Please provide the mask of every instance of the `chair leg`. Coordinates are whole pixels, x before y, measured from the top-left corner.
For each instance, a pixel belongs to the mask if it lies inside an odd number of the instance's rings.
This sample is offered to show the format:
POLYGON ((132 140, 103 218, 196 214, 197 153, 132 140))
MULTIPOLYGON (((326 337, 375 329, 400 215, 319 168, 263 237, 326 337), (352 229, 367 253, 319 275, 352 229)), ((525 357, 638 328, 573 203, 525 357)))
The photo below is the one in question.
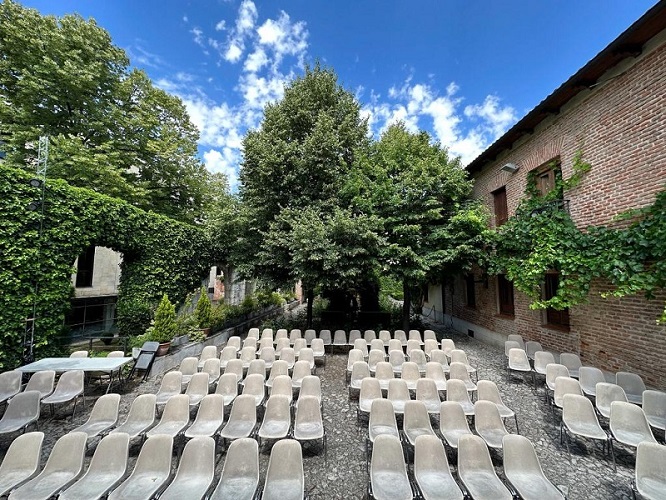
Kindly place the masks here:
POLYGON ((613 468, 614 472, 617 472, 616 467, 614 452, 613 446, 612 443, 612 438, 609 437, 608 440, 608 444, 610 449, 612 460, 613 468))
POLYGON ((514 413, 514 417, 517 433, 518 434, 520 434, 519 429, 517 417, 517 415, 518 414, 514 413))

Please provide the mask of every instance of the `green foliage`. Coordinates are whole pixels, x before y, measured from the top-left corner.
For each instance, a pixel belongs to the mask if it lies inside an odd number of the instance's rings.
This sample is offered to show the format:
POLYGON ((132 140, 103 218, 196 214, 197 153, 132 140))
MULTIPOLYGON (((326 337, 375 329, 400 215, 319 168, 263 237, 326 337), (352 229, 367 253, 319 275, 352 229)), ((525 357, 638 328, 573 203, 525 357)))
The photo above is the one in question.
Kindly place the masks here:
POLYGON ((210 328, 212 321, 212 305, 209 297, 205 289, 202 287, 200 292, 200 296, 195 309, 195 312, 199 327, 202 328, 210 328))
POLYGON ((150 340, 162 343, 169 342, 179 334, 177 321, 175 307, 170 301, 167 295, 164 294, 155 312, 155 316, 153 324, 147 329, 146 334, 150 340))
POLYGON ((71 276, 75 259, 91 244, 105 246, 123 253, 118 303, 119 325, 121 335, 135 335, 146 328, 149 319, 148 308, 157 303, 163 292, 179 301, 207 275, 212 259, 210 243, 202 230, 153 213, 145 212, 127 203, 89 190, 72 187, 62 180, 48 180, 46 188, 42 237, 39 237, 41 211, 27 211, 29 203, 40 200, 41 190, 30 186, 29 181, 32 176, 23 170, 1 165, 0 170, 0 211, 2 218, 0 229, 0 338, 3 347, 0 353, 0 366, 5 369, 17 366, 21 357, 26 318, 31 317, 34 302, 36 311, 35 355, 43 356, 57 347, 56 339, 60 334, 65 314, 69 310, 72 291, 71 276))
MULTIPOLYGON (((494 274, 504 273, 516 288, 531 298, 530 308, 537 309, 550 307, 562 310, 588 301, 591 284, 597 278, 608 280, 612 289, 601 296, 621 297, 642 292, 650 300, 666 286, 666 191, 659 192, 653 205, 623 214, 619 219, 625 223, 618 228, 604 226, 590 227, 583 231, 577 228, 560 200, 566 190, 575 188, 591 166, 582 159, 582 154, 579 150, 574 157, 573 176, 565 180, 556 176, 556 187, 544 196, 539 195, 530 181, 526 189, 527 198, 521 202, 514 216, 497 230, 491 239, 493 248, 488 270, 494 274), (556 295, 547 301, 542 297, 541 289, 547 271, 557 271, 560 276, 556 295)), ((666 309, 658 321, 666 322, 666 309)))
POLYGON ((129 69, 129 60, 123 50, 113 44, 109 34, 92 20, 85 20, 78 15, 44 16, 11 0, 4 0, 0 6, 0 128, 7 164, 32 171, 37 155, 37 138, 42 135, 50 136, 49 176, 67 180, 70 184, 124 199, 138 207, 155 211, 179 220, 190 222, 201 219, 215 183, 197 156, 198 131, 190 120, 183 102, 154 86, 143 71, 129 69))
POLYGON ((392 298, 396 300, 403 300, 403 291, 402 284, 399 280, 392 276, 388 275, 383 275, 379 278, 380 288, 380 297, 388 297, 392 298))

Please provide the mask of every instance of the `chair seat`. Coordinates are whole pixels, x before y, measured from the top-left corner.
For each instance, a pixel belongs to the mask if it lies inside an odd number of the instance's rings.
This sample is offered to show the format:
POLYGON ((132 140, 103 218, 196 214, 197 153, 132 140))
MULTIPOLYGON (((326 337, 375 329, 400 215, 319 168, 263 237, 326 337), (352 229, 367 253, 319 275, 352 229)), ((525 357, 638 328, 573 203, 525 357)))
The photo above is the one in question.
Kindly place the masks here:
POLYGON ((477 429, 477 433, 481 436, 489 447, 497 449, 502 449, 502 439, 507 433, 502 430, 498 429, 486 429, 481 431, 477 429))
POLYGON ((11 495, 13 500, 33 500, 36 498, 42 498, 47 499, 68 485, 76 479, 77 475, 68 472, 57 472, 51 473, 47 476, 35 478, 16 490, 11 495))
POLYGON ((425 435, 434 435, 433 430, 423 427, 425 428, 410 428, 405 430, 405 434, 410 444, 413 446, 415 445, 416 439, 418 436, 425 435))
POLYGON ((419 473, 417 480, 419 486, 424 495, 427 500, 463 500, 463 495, 454 479, 451 475, 434 470, 430 470, 419 473))
POLYGON ((132 475, 117 489, 112 492, 108 499, 137 500, 144 500, 147 498, 152 498, 167 480, 169 476, 166 474, 160 474, 154 472, 150 473, 141 473, 132 475))
POLYGON ((633 447, 637 447, 640 442, 647 441, 656 443, 654 437, 639 432, 635 432, 629 431, 623 429, 613 433, 615 438, 615 439, 620 442, 633 447))
POLYGON ((666 418, 664 417, 654 416, 650 415, 646 415, 646 417, 648 421, 651 426, 662 430, 666 430, 666 418))
POLYGON ((70 499, 72 500, 88 498, 98 498, 103 496, 121 481, 124 475, 124 471, 114 472, 96 473, 76 482, 69 488, 58 496, 59 499, 66 500, 70 499))
POLYGON ((391 400, 394 410, 395 414, 403 414, 404 412, 406 401, 402 400, 391 400))
POLYGON ((188 428, 185 433, 185 438, 204 437, 213 437, 223 424, 222 420, 215 421, 211 420, 206 420, 197 422, 188 428))
POLYGON ((399 434, 397 428, 393 426, 387 425, 374 425, 369 428, 369 438, 371 442, 373 442, 377 435, 391 435, 399 438, 399 434))
POLYGON ((154 425, 155 421, 147 422, 141 422, 135 421, 133 422, 129 422, 118 427, 111 432, 113 433, 117 433, 121 432, 126 433, 130 436, 130 439, 137 437, 142 434, 146 432, 154 425))
POLYGON ((564 500, 563 494, 549 481, 539 475, 527 473, 513 473, 509 479, 511 483, 520 494, 522 498, 537 498, 540 500, 564 500))
POLYGON ((505 405, 496 403, 501 418, 513 418, 515 414, 515 412, 506 406, 505 405))
POLYGON ((371 480, 373 495, 376 500, 382 500, 386 499, 395 500, 409 500, 413 498, 411 488, 407 476, 399 473, 386 471, 372 473, 371 480))
POLYGON ((236 439, 244 437, 248 437, 251 433, 255 425, 255 422, 245 421, 238 421, 236 422, 230 422, 224 427, 220 433, 220 437, 227 439, 236 439))
POLYGON ((653 499, 664 498, 664 492, 666 489, 666 477, 659 480, 652 478, 645 477, 636 483, 636 486, 639 493, 645 498, 653 499))
POLYGON ((166 500, 172 499, 193 498, 203 498, 211 483, 213 478, 212 473, 209 477, 207 474, 198 474, 189 476, 186 478, 181 477, 178 481, 174 481, 164 493, 160 495, 160 498, 166 500))
POLYGON ((96 421, 91 423, 83 425, 77 428, 72 431, 85 432, 89 438, 94 437, 112 427, 116 424, 116 421, 96 421))
POLYGON ((187 422, 180 422, 170 421, 161 423, 151 429, 147 434, 148 437, 155 435, 161 434, 165 434, 174 437, 180 434, 187 425, 187 422))
POLYGON ((568 431, 572 433, 586 438, 606 440, 608 437, 601 427, 597 426, 599 425, 588 424, 584 422, 576 422, 576 425, 572 426, 565 422, 564 424, 568 431))
POLYGON ((16 431, 21 429, 25 427, 33 422, 37 421, 37 416, 24 419, 14 419, 5 421, 1 423, 0 428, 0 433, 7 433, 16 431))
POLYGON ((458 448, 458 441, 461 436, 471 433, 465 430, 459 429, 452 430, 442 431, 442 434, 448 444, 453 448, 458 448))
POLYGON ((642 405, 642 394, 638 394, 626 393, 626 395, 628 402, 640 405, 642 405))
POLYGON ((290 422, 285 420, 267 420, 269 421, 264 421, 259 431, 259 437, 263 439, 280 439, 285 437, 288 433, 290 426, 290 422))
POLYGON ((490 473, 478 471, 472 474, 466 474, 464 478, 463 482, 471 494, 472 498, 491 498, 494 500, 512 500, 513 498, 510 492, 496 476, 490 473))
POLYGON ((293 435, 295 439, 300 440, 310 440, 319 439, 323 438, 324 430, 322 426, 317 423, 304 422, 294 427, 293 435))
POLYGON ((171 393, 165 393, 157 394, 156 399, 156 405, 165 405, 170 398, 175 395, 180 394, 180 392, 175 392, 171 393))
POLYGON ((258 480, 254 478, 244 477, 228 478, 216 488, 209 500, 225 500, 227 499, 250 500, 254 497, 258 484, 258 480))
POLYGON ((301 500, 303 497, 303 485, 301 481, 297 479, 282 479, 278 480, 273 480, 268 483, 262 495, 262 500, 301 500))

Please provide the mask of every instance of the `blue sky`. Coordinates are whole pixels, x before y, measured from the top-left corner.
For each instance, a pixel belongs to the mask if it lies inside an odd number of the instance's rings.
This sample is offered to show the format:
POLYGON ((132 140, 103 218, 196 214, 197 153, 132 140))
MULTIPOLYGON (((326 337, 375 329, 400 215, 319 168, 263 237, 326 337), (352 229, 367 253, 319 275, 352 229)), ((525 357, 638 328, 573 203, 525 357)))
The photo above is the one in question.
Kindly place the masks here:
POLYGON ((410 0, 296 0, 288 1, 234 0, 58 0, 25 0, 20 3, 46 14, 78 13, 85 18, 94 18, 130 56, 132 65, 144 69, 157 85, 182 98, 201 133, 198 149, 209 170, 225 172, 234 188, 241 159, 241 141, 245 132, 261 123, 263 105, 281 97, 284 84, 317 59, 337 72, 341 85, 356 94, 375 137, 393 121, 402 120, 413 129, 425 129, 466 164, 638 19, 657 0, 501 0, 410 0))

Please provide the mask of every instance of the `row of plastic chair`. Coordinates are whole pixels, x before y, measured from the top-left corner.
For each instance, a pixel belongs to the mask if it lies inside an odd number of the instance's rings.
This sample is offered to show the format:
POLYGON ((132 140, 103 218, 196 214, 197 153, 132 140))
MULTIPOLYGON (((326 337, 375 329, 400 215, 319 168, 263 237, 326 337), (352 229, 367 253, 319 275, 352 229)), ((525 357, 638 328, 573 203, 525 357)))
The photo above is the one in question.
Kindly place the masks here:
POLYGON ((448 373, 449 369, 449 359, 451 363, 455 362, 465 364, 467 371, 471 374, 476 374, 477 370, 470 363, 465 351, 458 349, 451 350, 448 354, 441 350, 436 349, 426 352, 420 349, 415 349, 409 350, 407 356, 403 353, 402 349, 390 349, 387 356, 382 349, 370 349, 370 352, 359 345, 359 348, 353 348, 348 352, 347 373, 349 375, 354 362, 363 360, 367 361, 372 372, 378 363, 387 360, 395 367, 395 371, 399 372, 402 364, 407 360, 417 363, 423 372, 426 362, 431 361, 441 364, 444 371, 448 373))
POLYGON ((428 435, 419 436, 415 439, 414 454, 414 482, 410 482, 400 441, 397 437, 389 435, 379 435, 373 447, 368 486, 368 497, 379 500, 421 498, 491 498, 501 500, 510 500, 521 493, 524 498, 565 499, 563 495, 544 475, 532 444, 528 439, 517 435, 508 435, 503 438, 504 458, 504 472, 509 484, 504 484, 496 474, 488 449, 481 438, 470 434, 461 436, 458 445, 457 472, 460 485, 453 478, 443 445, 436 436, 428 435))
POLYGON ((269 328, 263 330, 260 336, 258 328, 253 328, 248 331, 248 336, 259 340, 265 338, 271 338, 275 344, 280 339, 288 338, 292 345, 298 338, 305 338, 309 346, 313 338, 319 338, 324 339, 326 345, 353 345, 354 341, 359 338, 365 338, 368 343, 372 340, 378 338, 382 340, 387 344, 388 340, 392 339, 404 340, 405 344, 408 339, 412 339, 419 340, 422 344, 424 339, 432 339, 437 340, 436 333, 432 330, 425 330, 422 337, 420 330, 409 330, 407 335, 404 330, 396 330, 392 333, 387 330, 381 330, 378 337, 375 330, 365 330, 362 336, 361 331, 356 329, 350 330, 348 338, 345 330, 335 330, 331 338, 331 330, 325 329, 320 331, 318 337, 316 331, 312 329, 306 329, 304 335, 300 329, 293 329, 289 332, 285 329, 278 329, 273 337, 273 330, 269 328))
MULTIPOLYGON (((12 443, 0 467, 0 495, 8 494, 12 500, 43 498, 59 495, 60 499, 101 498, 108 494, 109 499, 138 499, 151 498, 160 493, 161 499, 202 498, 213 488, 215 469, 215 441, 208 437, 200 437, 190 440, 185 447, 174 476, 172 469, 173 437, 165 435, 152 436, 143 444, 132 472, 127 477, 127 467, 130 436, 124 433, 111 434, 101 440, 85 473, 81 476, 86 446, 86 435, 78 432, 68 433, 56 442, 43 469, 39 472, 44 433, 34 432, 23 435, 12 443)), ((251 439, 241 439, 230 445, 220 478, 209 498, 253 498, 259 486, 259 467, 257 442, 251 439)), ((279 493, 304 497, 304 478, 300 445, 297 441, 285 440, 273 446, 265 479, 263 498, 285 498, 279 493)))

